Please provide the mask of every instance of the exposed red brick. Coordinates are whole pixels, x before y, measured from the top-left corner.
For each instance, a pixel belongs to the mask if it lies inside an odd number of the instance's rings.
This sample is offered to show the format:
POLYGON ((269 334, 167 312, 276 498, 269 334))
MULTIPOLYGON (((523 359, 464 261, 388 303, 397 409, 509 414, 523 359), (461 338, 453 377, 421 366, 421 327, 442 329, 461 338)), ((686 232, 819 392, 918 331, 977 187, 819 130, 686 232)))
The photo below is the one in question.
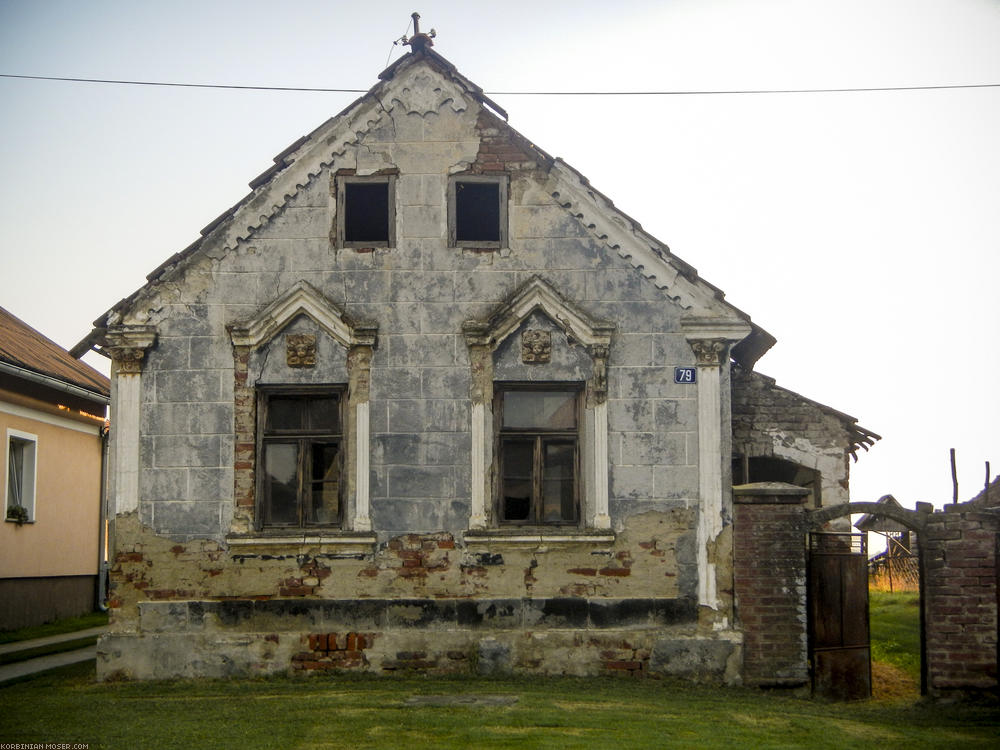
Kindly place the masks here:
POLYGON ((622 577, 630 575, 631 571, 629 568, 612 568, 606 567, 599 570, 600 575, 609 576, 622 577))

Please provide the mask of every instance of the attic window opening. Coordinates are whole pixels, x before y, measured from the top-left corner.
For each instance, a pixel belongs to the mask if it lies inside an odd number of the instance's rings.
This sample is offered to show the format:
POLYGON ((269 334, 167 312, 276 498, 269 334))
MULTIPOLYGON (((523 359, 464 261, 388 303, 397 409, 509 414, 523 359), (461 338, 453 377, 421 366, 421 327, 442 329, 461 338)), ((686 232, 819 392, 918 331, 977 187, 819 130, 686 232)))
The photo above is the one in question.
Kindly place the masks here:
POLYGON ((451 179, 449 186, 449 223, 450 245, 456 247, 500 248, 507 246, 507 181, 505 177, 464 176, 451 179))
POLYGON ((744 484, 760 482, 781 482, 809 489, 812 493, 811 502, 813 507, 822 507, 821 488, 821 474, 816 470, 781 458, 766 456, 749 456, 735 455, 732 462, 732 474, 734 484, 744 484))
POLYGON ((343 178, 338 196, 338 233, 341 247, 391 247, 394 243, 394 176, 365 178, 343 178))

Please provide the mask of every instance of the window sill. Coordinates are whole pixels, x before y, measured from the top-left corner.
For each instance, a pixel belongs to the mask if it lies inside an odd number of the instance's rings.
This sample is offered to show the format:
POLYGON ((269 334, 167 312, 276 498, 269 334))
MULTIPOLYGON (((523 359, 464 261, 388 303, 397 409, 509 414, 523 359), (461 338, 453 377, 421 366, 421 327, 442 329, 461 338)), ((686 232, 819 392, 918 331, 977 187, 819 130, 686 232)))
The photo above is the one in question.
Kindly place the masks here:
POLYGON ((6 518, 3 520, 7 523, 10 523, 20 525, 32 525, 36 523, 35 519, 31 519, 19 522, 16 519, 6 518))
POLYGON ((499 528, 483 530, 469 530, 464 533, 464 538, 467 544, 512 545, 565 544, 586 544, 603 545, 612 544, 616 538, 613 531, 598 529, 554 528, 533 528, 499 528))
POLYGON ((335 531, 320 532, 313 531, 300 533, 263 533, 247 535, 234 535, 226 537, 226 542, 231 550, 237 550, 287 548, 300 548, 304 546, 312 546, 340 548, 350 547, 359 548, 373 548, 377 541, 377 536, 369 532, 335 531))

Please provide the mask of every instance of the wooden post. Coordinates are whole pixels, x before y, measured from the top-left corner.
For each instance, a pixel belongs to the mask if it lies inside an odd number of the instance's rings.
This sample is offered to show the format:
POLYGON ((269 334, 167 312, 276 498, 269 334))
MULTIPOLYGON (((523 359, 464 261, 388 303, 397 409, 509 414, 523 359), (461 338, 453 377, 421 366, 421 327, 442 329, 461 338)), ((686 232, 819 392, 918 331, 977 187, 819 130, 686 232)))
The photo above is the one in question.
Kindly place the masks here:
POLYGON ((951 447, 950 452, 951 470, 953 486, 953 504, 958 504, 958 485, 956 465, 956 460, 955 449, 951 447))

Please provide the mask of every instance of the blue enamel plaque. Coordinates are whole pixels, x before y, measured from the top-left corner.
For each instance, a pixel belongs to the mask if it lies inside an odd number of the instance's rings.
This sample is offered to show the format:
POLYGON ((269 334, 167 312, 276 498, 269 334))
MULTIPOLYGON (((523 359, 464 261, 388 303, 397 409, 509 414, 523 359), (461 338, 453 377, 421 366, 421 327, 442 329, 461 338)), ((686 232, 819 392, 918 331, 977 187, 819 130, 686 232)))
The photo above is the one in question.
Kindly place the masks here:
POLYGON ((675 367, 674 376, 674 382, 681 384, 696 383, 696 377, 697 367, 675 367))

